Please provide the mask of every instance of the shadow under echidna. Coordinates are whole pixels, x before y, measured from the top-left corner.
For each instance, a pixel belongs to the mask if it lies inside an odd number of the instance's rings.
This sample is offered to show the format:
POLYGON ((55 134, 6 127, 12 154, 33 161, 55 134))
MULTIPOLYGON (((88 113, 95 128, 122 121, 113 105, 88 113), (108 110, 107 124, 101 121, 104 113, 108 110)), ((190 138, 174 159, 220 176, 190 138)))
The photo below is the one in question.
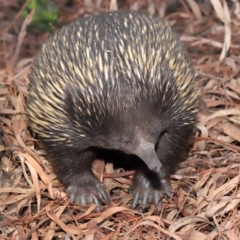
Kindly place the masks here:
POLYGON ((171 197, 170 177, 180 162, 186 158, 189 143, 193 135, 198 103, 198 98, 193 68, 185 52, 185 48, 175 33, 159 19, 136 12, 115 11, 79 19, 57 31, 43 44, 34 62, 30 76, 28 107, 28 111, 31 127, 37 133, 58 178, 65 186, 72 202, 83 204, 94 203, 100 206, 100 199, 110 204, 110 199, 103 184, 95 177, 91 169, 94 159, 98 159, 123 161, 125 159, 132 161, 138 160, 143 163, 137 165, 131 188, 133 194, 132 207, 140 203, 142 208, 152 202, 157 206, 165 193, 171 197))

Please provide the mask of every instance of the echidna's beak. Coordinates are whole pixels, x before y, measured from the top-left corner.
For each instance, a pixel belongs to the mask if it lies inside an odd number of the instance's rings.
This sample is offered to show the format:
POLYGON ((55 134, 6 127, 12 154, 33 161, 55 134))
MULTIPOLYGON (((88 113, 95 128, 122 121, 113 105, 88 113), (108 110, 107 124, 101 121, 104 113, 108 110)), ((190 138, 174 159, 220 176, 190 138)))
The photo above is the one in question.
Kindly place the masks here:
POLYGON ((145 162, 149 169, 154 171, 159 172, 162 166, 162 165, 159 159, 156 154, 155 147, 153 143, 150 143, 146 141, 142 138, 140 138, 140 143, 138 147, 134 153, 145 162))

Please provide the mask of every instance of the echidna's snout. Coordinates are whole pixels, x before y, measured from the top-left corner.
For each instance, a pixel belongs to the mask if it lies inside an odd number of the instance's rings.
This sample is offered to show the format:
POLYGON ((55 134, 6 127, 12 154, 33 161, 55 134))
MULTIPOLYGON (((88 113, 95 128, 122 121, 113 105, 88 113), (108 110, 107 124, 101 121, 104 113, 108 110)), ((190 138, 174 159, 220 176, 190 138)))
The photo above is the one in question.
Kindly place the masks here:
POLYGON ((156 153, 155 148, 155 144, 147 141, 142 137, 139 138, 139 143, 137 147, 134 152, 135 156, 136 155, 143 160, 150 170, 152 170, 158 172, 162 166, 162 165, 156 153))

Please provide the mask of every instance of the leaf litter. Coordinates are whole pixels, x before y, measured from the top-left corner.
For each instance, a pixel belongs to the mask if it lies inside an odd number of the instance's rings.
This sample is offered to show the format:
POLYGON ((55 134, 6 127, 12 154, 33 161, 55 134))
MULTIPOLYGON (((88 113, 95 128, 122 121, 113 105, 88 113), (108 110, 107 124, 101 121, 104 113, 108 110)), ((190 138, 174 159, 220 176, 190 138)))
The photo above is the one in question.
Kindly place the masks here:
POLYGON ((129 208, 131 197, 127 190, 131 183, 133 172, 115 168, 98 160, 93 165, 94 171, 99 178, 104 181, 109 192, 111 192, 112 206, 103 205, 100 210, 95 205, 83 206, 71 204, 62 185, 58 181, 47 160, 44 152, 38 144, 34 134, 29 130, 25 107, 27 95, 28 74, 34 57, 42 41, 47 38, 48 34, 35 35, 28 31, 27 27, 32 20, 33 11, 23 20, 21 13, 26 5, 19 7, 16 1, 3 1, 1 7, 5 10, 0 13, 1 40, 0 75, 0 184, 0 239, 83 239, 88 240, 99 239, 193 239, 240 239, 240 95, 240 2, 235 0, 229 1, 222 0, 148 1, 85 0, 87 1, 70 1, 73 7, 62 6, 59 22, 69 22, 75 18, 115 9, 133 9, 146 12, 162 17, 178 32, 185 43, 194 66, 202 100, 195 142, 187 160, 181 164, 180 168, 171 178, 173 198, 163 198, 161 209, 156 209, 152 206, 144 213, 129 208))

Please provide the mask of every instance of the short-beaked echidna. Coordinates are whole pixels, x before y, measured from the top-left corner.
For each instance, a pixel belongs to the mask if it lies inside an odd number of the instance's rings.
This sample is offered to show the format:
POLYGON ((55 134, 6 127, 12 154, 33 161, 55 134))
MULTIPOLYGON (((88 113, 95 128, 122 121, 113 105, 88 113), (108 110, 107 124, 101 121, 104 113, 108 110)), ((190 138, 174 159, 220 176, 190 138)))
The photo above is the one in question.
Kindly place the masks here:
POLYGON ((198 98, 193 68, 185 52, 185 48, 175 33, 158 18, 131 11, 115 11, 79 19, 55 32, 42 46, 35 60, 30 77, 28 105, 28 112, 32 128, 37 134, 49 158, 55 172, 60 181, 64 184, 70 196, 71 201, 82 204, 93 202, 99 204, 99 198, 109 204, 110 200, 104 186, 94 175, 91 168, 94 159, 103 159, 108 160, 115 157, 119 161, 125 158, 136 159, 143 164, 137 165, 132 187, 133 195, 132 208, 140 202, 144 205, 151 200, 156 206, 164 193, 171 195, 170 186, 170 175, 175 169, 179 162, 185 159, 189 143, 193 135, 197 112, 198 98))

